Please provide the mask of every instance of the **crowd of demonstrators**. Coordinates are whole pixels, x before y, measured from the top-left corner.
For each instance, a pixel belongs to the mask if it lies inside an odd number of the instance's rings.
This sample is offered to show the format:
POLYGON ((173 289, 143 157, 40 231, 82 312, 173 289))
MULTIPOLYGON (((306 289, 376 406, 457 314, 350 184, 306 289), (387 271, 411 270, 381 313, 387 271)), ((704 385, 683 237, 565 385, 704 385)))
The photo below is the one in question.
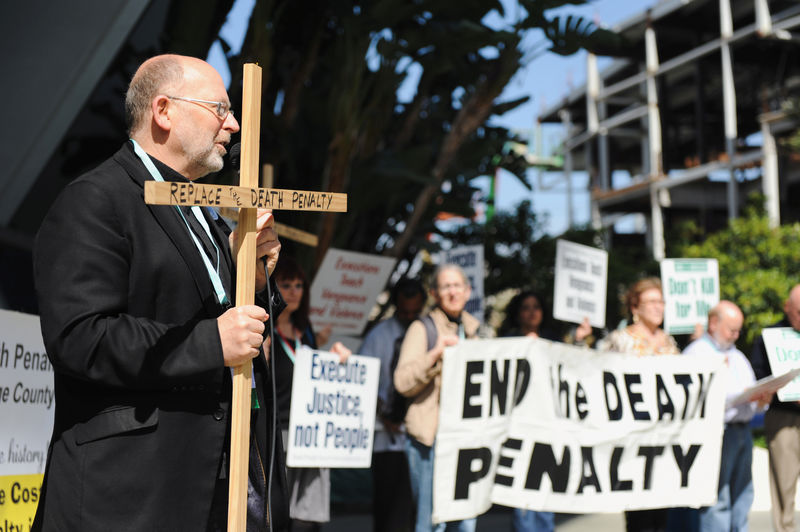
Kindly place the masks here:
MULTIPOLYGON (((280 249, 271 214, 261 213, 258 221, 255 305, 233 307, 235 257, 230 254, 229 229, 212 209, 146 205, 143 200, 143 183, 153 180, 187 183, 222 168, 227 145, 238 128, 222 78, 207 62, 191 57, 164 55, 145 60, 132 78, 124 101, 130 140, 99 167, 71 182, 55 201, 39 229, 34 248, 34 270, 44 344, 54 369, 56 412, 40 498, 32 530, 226 530, 231 402, 231 368, 253 361, 253 385, 264 408, 252 411, 250 462, 268 458, 270 447, 282 448, 273 431, 269 366, 261 351, 266 319, 274 319, 284 307, 276 288, 268 301, 266 270, 273 271, 280 249)), ((281 529, 289 516, 283 474, 275 474, 269 487, 265 476, 251 467, 249 478, 248 530, 281 529)))
MULTIPOLYGON (((776 395, 772 400, 764 418, 764 428, 768 449, 772 520, 775 530, 779 532, 795 532, 795 499, 797 483, 800 476, 800 402, 794 401, 780 402, 776 395)), ((771 327, 790 327, 800 333, 800 283, 792 288, 784 305, 784 318, 771 327)), ((772 374, 768 360, 763 336, 760 335, 753 346, 751 361, 756 378, 761 379, 772 374)))
POLYGON ((373 444, 372 468, 373 494, 372 510, 374 531, 409 532, 414 526, 415 509, 413 504, 408 465, 405 453, 405 429, 403 425, 406 398, 394 392, 393 375, 402 342, 409 325, 420 316, 426 301, 426 294, 422 283, 415 279, 402 278, 392 289, 390 300, 394 307, 393 316, 381 322, 369 331, 359 351, 361 355, 377 357, 381 362, 378 395, 378 409, 373 444))
POLYGON ((431 293, 437 304, 422 320, 414 321, 409 327, 402 343, 399 360, 393 376, 395 388, 410 400, 405 419, 407 433, 406 448, 413 496, 416 504, 416 532, 426 532, 450 529, 471 532, 475 530, 476 519, 432 525, 433 471, 434 446, 439 416, 442 361, 445 347, 455 345, 461 340, 476 337, 480 322, 464 310, 472 290, 467 277, 459 266, 448 264, 439 267, 433 279, 431 293), (432 335, 437 336, 434 343, 432 335))
MULTIPOLYGON (((271 362, 276 378, 276 390, 279 427, 282 433, 284 449, 287 447, 295 355, 302 345, 317 350, 318 342, 309 318, 309 284, 303 271, 294 259, 283 255, 278 262, 272 277, 275 281, 286 304, 286 308, 277 318, 274 330, 274 358, 271 362)), ((293 532, 319 530, 322 523, 330 521, 330 471, 326 468, 296 468, 286 467, 286 475, 289 492, 289 513, 291 520, 289 530, 293 532)), ((342 363, 349 357, 351 351, 337 341, 331 348, 332 352, 339 354, 342 363)))
MULTIPOLYGON (((112 158, 66 187, 42 223, 34 248, 34 268, 44 342, 54 369, 57 408, 40 500, 32 530, 79 529, 115 530, 122 521, 131 529, 185 529, 214 531, 227 529, 231 388, 230 368, 252 361, 257 406, 252 409, 247 530, 317 530, 330 519, 330 476, 325 468, 284 468, 284 448, 287 442, 295 355, 302 345, 316 350, 330 331, 315 335, 309 319, 309 284, 301 268, 290 257, 282 256, 271 213, 258 213, 255 305, 233 307, 235 257, 230 254, 232 232, 212 209, 176 206, 148 207, 141 199, 145 180, 189 182, 222 168, 226 146, 239 128, 221 77, 209 64, 196 58, 164 54, 144 61, 130 82, 125 103, 130 139, 112 158), (280 437, 271 430, 272 372, 275 376, 280 437), (277 474, 266 480, 256 464, 263 463, 275 448, 277 474), (264 337, 266 320, 273 319, 274 335, 264 337)), ((393 290, 394 316, 375 327, 365 339, 361 352, 381 359, 379 427, 374 440, 374 528, 383 531, 475 530, 477 520, 432 524, 433 471, 444 349, 478 335, 480 321, 464 310, 472 290, 467 277, 457 265, 441 265, 435 273, 430 293, 437 305, 420 320, 426 294, 420 282, 403 279, 393 290), (403 420, 386 415, 393 390, 406 397, 403 420)), ((700 528, 711 531, 745 530, 752 499, 752 442, 748 424, 761 404, 772 399, 765 417, 773 523, 778 532, 794 530, 794 502, 800 471, 800 402, 782 402, 770 394, 730 407, 725 412, 717 504, 699 511, 700 528)), ((771 373, 763 337, 757 339, 750 361, 734 346, 744 318, 734 302, 722 301, 709 313, 708 330, 686 348, 684 355, 726 357, 730 398, 771 373)), ((680 353, 675 339, 663 330, 664 302, 660 279, 648 278, 633 283, 625 299, 633 322, 610 333, 597 348, 638 356, 680 353)), ((546 326, 542 297, 525 290, 512 299, 500 335, 557 339, 546 326)), ((626 511, 627 531, 665 530, 668 509, 626 511)), ((553 513, 514 511, 515 531, 554 530, 553 513)), ((800 330, 800 287, 793 287, 784 305, 785 318, 773 326, 800 330)), ((578 344, 592 333, 587 320, 572 335, 578 344)), ((344 362, 351 352, 338 341, 331 349, 344 362)))

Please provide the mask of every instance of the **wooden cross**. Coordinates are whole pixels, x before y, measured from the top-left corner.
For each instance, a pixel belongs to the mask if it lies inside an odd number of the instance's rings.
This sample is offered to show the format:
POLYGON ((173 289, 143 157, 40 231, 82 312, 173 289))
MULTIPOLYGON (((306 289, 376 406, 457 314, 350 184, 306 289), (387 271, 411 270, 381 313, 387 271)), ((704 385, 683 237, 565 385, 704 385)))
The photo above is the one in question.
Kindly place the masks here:
MULTIPOLYGON (((240 186, 145 181, 145 203, 161 205, 193 205, 217 207, 239 207, 237 237, 233 251, 236 255, 237 273, 236 306, 252 305, 254 301, 256 265, 256 222, 257 208, 330 212, 347 212, 347 194, 265 188, 258 188, 258 162, 260 135, 261 93, 261 69, 257 64, 244 64, 240 186)), ((233 383, 229 486, 228 532, 244 532, 246 528, 248 464, 249 454, 252 362, 234 368, 233 383)))
MULTIPOLYGON (((313 247, 318 246, 318 237, 313 234, 275 221, 275 230, 279 237, 289 239, 313 247)), ((273 168, 271 164, 263 164, 261 180, 261 187, 269 189, 273 188, 273 168)), ((234 219, 238 217, 238 209, 231 207, 220 207, 219 214, 228 219, 234 219)))

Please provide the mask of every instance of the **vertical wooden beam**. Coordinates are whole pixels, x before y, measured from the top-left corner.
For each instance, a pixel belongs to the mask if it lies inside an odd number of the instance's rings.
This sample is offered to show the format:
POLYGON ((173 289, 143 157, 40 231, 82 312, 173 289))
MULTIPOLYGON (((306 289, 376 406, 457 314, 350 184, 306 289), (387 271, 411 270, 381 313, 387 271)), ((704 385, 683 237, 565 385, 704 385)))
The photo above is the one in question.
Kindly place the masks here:
MULTIPOLYGON (((231 419, 231 437, 229 483, 228 532, 246 532, 249 447, 250 439, 250 418, 252 379, 252 362, 234 368, 231 419)), ((240 186, 257 187, 260 132, 261 94, 261 68, 254 64, 244 64, 240 186)), ((237 258, 237 273, 236 306, 254 304, 256 256, 256 220, 257 210, 253 208, 241 208, 239 212, 235 250, 237 258)))

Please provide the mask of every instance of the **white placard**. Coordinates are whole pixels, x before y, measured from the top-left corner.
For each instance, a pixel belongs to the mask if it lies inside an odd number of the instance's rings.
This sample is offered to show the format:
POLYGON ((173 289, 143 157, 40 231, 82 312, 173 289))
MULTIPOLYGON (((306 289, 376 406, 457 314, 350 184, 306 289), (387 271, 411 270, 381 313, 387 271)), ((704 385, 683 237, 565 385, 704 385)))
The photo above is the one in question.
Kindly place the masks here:
POLYGON ((727 377, 723 357, 643 356, 599 352, 533 337, 463 341, 444 352, 439 425, 435 447, 433 514, 435 522, 472 518, 486 511, 493 503, 541 511, 587 513, 687 506, 698 507, 713 504, 717 495, 727 377))
POLYGON ((601 328, 605 327, 608 255, 606 251, 562 240, 557 240, 556 253, 554 299, 553 316, 557 319, 580 324, 587 316, 593 327, 601 328))
MULTIPOLYGON (((770 367, 773 375, 781 375, 800 366, 800 334, 789 327, 763 328, 762 334, 770 367)), ((783 402, 800 400, 800 377, 796 377, 777 392, 778 399, 783 402)))
POLYGON ((344 364, 339 363, 339 356, 332 353, 302 348, 296 352, 293 380, 287 450, 287 465, 291 467, 321 467, 368 468, 371 464, 374 425, 376 412, 380 362, 377 358, 352 354, 344 364))
POLYGON ((0 309, 0 518, 0 528, 4 520, 7 528, 11 525, 27 530, 36 510, 41 487, 49 442, 53 427, 55 405, 52 367, 46 355, 42 340, 39 317, 0 309))
POLYGON ((484 301, 484 277, 485 273, 484 262, 484 250, 483 245, 475 245, 471 246, 464 246, 442 251, 440 254, 440 264, 455 264, 461 267, 467 276, 471 286, 471 293, 469 301, 465 304, 465 310, 473 316, 483 322, 485 304, 484 301))
POLYGON ((717 259, 664 259, 660 265, 663 294, 665 302, 664 317, 664 328, 670 334, 689 334, 694 332, 695 327, 698 323, 707 329, 708 313, 720 300, 719 272, 717 259))
POLYGON ((800 373, 800 368, 797 368, 781 375, 770 375, 763 378, 756 382, 756 384, 746 389, 738 395, 727 399, 726 405, 726 409, 755 400, 754 397, 768 393, 775 393, 796 378, 800 373))
POLYGON ((368 321, 370 312, 378 296, 383 289, 389 276, 393 270, 396 260, 391 258, 330 248, 326 254, 310 288, 310 318, 315 330, 320 331, 330 325, 333 333, 354 336, 360 336, 368 321))

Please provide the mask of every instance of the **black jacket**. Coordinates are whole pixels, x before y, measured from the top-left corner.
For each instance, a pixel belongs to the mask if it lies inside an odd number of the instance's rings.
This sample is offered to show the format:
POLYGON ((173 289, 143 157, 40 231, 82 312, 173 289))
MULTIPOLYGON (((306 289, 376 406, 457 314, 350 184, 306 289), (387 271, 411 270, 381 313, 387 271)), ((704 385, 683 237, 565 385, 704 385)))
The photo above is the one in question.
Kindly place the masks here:
MULTIPOLYGON (((217 299, 204 264, 176 207, 144 204, 143 182, 152 178, 127 142, 115 155, 65 188, 44 220, 35 242, 34 267, 44 342, 54 370, 56 400, 55 423, 35 529, 76 531, 205 530, 228 439, 231 391, 230 372, 224 365, 216 318, 227 309, 217 299)), ((270 446, 281 442, 271 431, 271 382, 264 358, 253 361, 262 409, 255 412, 253 424, 261 456, 268 457, 270 446)), ((275 468, 272 511, 276 530, 288 517, 283 467, 275 468)), ((210 224, 224 261, 221 271, 234 272, 224 223, 210 224)), ((276 289, 272 311, 276 315, 285 305, 276 289)))
MULTIPOLYGON (((772 375, 772 371, 768 359, 764 340, 762 335, 759 335, 754 344, 751 355, 750 360, 756 379, 760 379, 772 375)), ((796 413, 800 413, 800 406, 795 402, 781 402, 775 393, 770 405, 770 409, 788 410, 796 413)), ((791 325, 785 317, 782 320, 770 326, 770 328, 775 327, 791 327, 791 325)))

